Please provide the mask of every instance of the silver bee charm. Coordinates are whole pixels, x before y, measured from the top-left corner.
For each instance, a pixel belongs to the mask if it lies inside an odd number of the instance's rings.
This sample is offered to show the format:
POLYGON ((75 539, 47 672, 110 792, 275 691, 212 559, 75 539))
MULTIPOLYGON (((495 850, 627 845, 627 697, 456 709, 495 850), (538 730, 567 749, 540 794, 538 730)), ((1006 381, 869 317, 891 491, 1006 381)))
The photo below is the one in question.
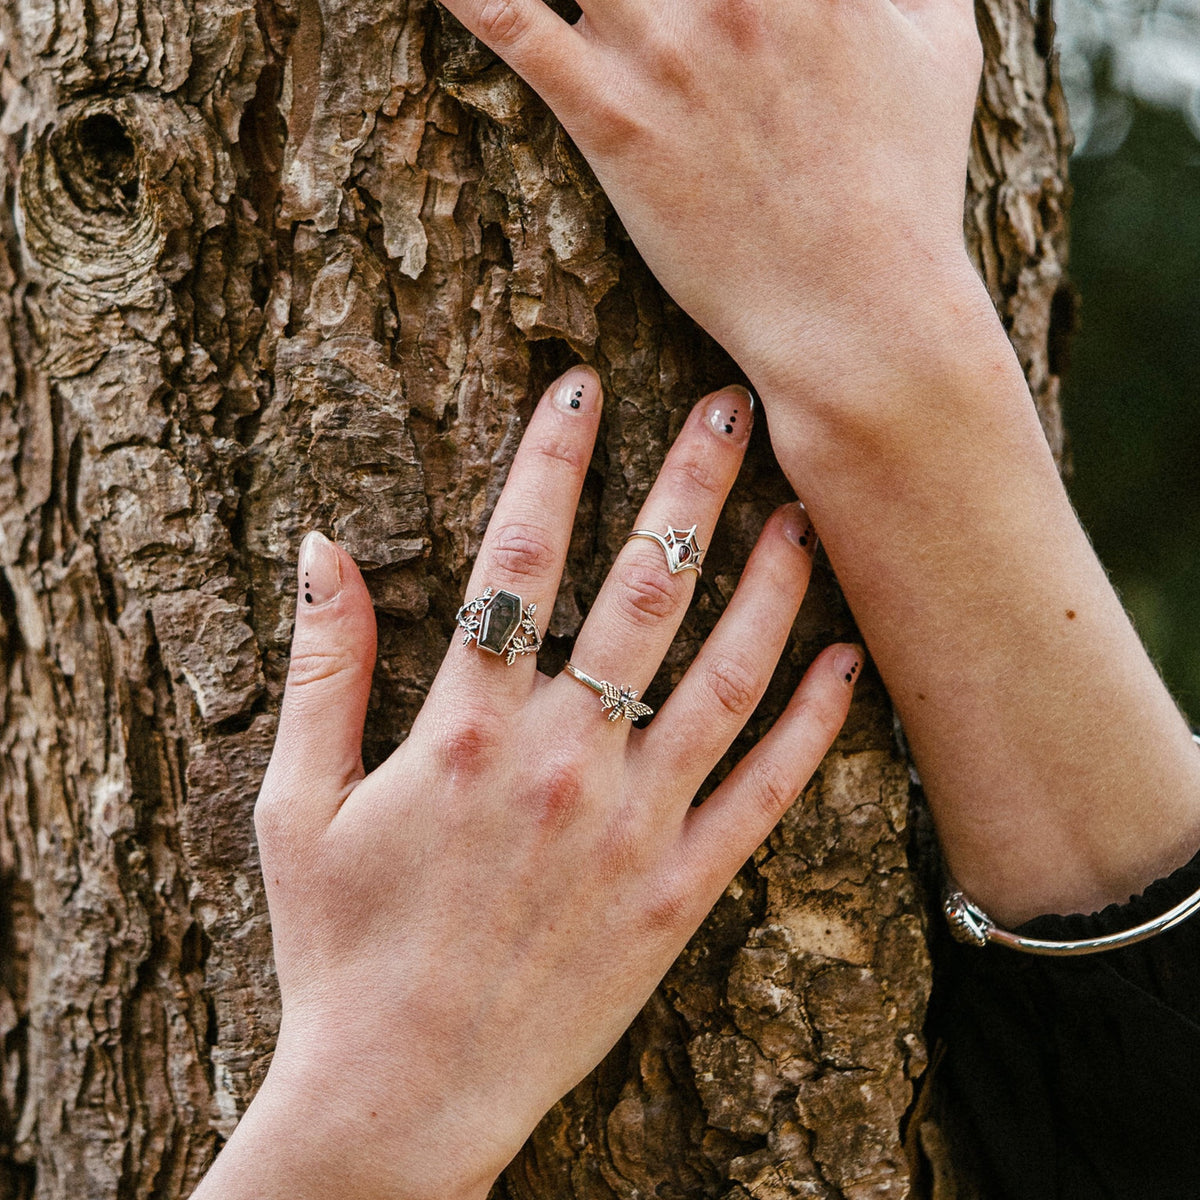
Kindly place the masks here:
POLYGON ((564 672, 601 697, 602 708, 609 722, 617 722, 624 719, 632 722, 642 717, 652 715, 653 710, 650 706, 637 701, 638 692, 629 687, 615 685, 605 680, 596 679, 569 661, 564 664, 564 672))
POLYGON ((623 687, 619 687, 607 681, 602 681, 602 707, 607 713, 607 721, 614 722, 624 719, 634 721, 641 717, 652 715, 651 707, 637 700, 638 691, 623 687))

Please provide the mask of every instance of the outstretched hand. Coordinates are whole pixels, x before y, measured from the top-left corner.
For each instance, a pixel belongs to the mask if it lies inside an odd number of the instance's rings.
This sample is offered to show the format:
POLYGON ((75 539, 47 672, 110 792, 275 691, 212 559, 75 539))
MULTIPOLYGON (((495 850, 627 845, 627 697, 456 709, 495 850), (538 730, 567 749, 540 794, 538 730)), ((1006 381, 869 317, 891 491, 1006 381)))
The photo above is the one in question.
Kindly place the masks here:
POLYGON ((962 225, 967 149, 982 60, 971 0, 813 0, 801 3, 760 0, 581 0, 582 17, 570 25, 540 0, 443 0, 447 8, 542 94, 586 157, 648 265, 677 302, 734 355, 762 392, 771 393, 808 355, 824 355, 840 368, 857 353, 877 353, 895 331, 896 312, 974 277, 963 247, 962 225))
MULTIPOLYGON (((534 654, 492 655, 459 630, 410 735, 382 766, 364 775, 361 743, 374 656, 375 620, 366 587, 350 556, 317 533, 303 542, 293 651, 278 738, 255 813, 284 1011, 278 1045, 266 1083, 197 1197, 481 1197, 547 1109, 588 1072, 615 1043, 739 867, 801 792, 844 720, 862 652, 852 645, 832 646, 816 659, 774 727, 699 807, 692 797, 757 705, 783 650, 808 582, 815 537, 802 507, 793 503, 769 518, 725 613, 687 673, 647 728, 636 729, 576 677, 539 675, 534 654)), ((600 385, 593 371, 576 367, 553 385, 536 409, 489 526, 468 589, 468 600, 492 588, 516 594, 543 630, 554 600, 600 415, 600 385)), ((670 572, 663 545, 641 536, 623 547, 576 641, 571 662, 589 677, 640 692, 650 683, 675 635, 694 588, 694 571, 670 572)), ((735 387, 706 398, 691 413, 638 517, 637 529, 689 529, 704 547, 740 466, 753 414, 749 394, 735 387)))

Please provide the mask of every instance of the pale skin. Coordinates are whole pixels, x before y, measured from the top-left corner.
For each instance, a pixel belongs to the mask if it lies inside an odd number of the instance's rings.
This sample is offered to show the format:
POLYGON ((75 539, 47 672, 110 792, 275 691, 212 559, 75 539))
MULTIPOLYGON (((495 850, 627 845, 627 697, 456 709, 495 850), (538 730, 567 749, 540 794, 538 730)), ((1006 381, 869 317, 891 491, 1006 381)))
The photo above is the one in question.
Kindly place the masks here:
MULTIPOLYGON (((450 0, 448 8, 544 96, 588 159, 645 259, 675 299, 732 353, 761 396, 777 455, 813 520, 908 734, 950 870, 1002 922, 1120 902, 1191 857, 1200 843, 1200 757, 1081 531, 1056 474, 1019 367, 963 247, 960 208, 981 53, 968 0, 586 0, 573 27, 538 0, 450 0)), ((283 1031, 268 1081, 197 1197, 341 1196, 481 1196, 540 1115, 613 1044, 733 873, 811 773, 845 714, 854 647, 833 647, 817 659, 778 726, 702 807, 689 809, 691 795, 753 706, 803 593, 809 560, 779 513, 768 524, 722 625, 649 730, 614 729, 597 716, 598 699, 572 679, 541 680, 527 658, 509 668, 453 645, 410 738, 388 763, 363 780, 358 750, 374 641, 369 601, 350 559, 338 550, 338 598, 298 613, 293 672, 258 818, 283 999, 283 1031), (715 702, 728 714, 678 782, 668 772, 715 702), (513 715, 483 711, 499 680, 512 691, 513 715), (533 739, 547 750, 534 761, 504 748, 533 739), (561 743, 544 733, 558 719, 569 723, 561 743)), ((467 595, 490 583, 552 598, 599 403, 596 379, 582 370, 597 401, 580 420, 542 400, 493 521, 467 595), (557 527, 537 526, 521 503, 554 463, 557 527)), ((627 545, 573 652, 592 674, 645 687, 686 605, 688 578, 666 576, 651 542, 627 545), (613 628, 635 636, 616 653, 613 628)), ((741 451, 705 425, 703 401, 671 455, 699 455, 720 483, 702 497, 676 492, 697 475, 667 467, 656 489, 712 523, 741 451)), ((638 523, 665 526, 676 507, 651 497, 638 523)))
POLYGON ((562 21, 540 0, 448 0, 447 7, 542 94, 592 165, 645 259, 676 300, 734 355, 762 398, 777 457, 813 518, 870 652, 897 707, 926 788, 949 868, 968 892, 1001 921, 1015 923, 1045 911, 1090 911, 1124 899, 1191 857, 1200 845, 1200 755, 1092 551, 1057 476, 1017 361, 963 246, 962 213, 968 141, 982 59, 970 0, 588 0, 575 26, 562 21))
MULTIPOLYGON (((315 534, 301 548, 296 628, 278 738, 255 814, 284 1012, 269 1076, 196 1197, 481 1198, 550 1105, 597 1064, 626 1028, 731 878, 799 794, 843 722, 862 660, 860 646, 839 644, 818 655, 773 729, 698 808, 691 799, 762 697, 791 630, 808 582, 816 539, 804 507, 792 503, 769 518, 724 615, 682 680, 645 731, 606 719, 600 697, 567 675, 545 678, 529 654, 510 664, 456 637, 410 735, 382 766, 364 776, 361 743, 374 656, 375 616, 362 578, 347 553, 315 534)), ((602 395, 596 373, 580 366, 553 385, 535 411, 482 544, 467 595, 501 587, 540 604, 543 627, 564 565, 573 517, 599 425, 602 395)), ((695 588, 694 572, 671 574, 659 545, 640 538, 624 546, 576 640, 571 658, 591 675, 642 691, 656 673, 695 588)), ((743 457, 754 413, 749 393, 735 387, 701 400, 681 431, 638 517, 637 528, 662 529, 688 513, 706 546, 743 457)))

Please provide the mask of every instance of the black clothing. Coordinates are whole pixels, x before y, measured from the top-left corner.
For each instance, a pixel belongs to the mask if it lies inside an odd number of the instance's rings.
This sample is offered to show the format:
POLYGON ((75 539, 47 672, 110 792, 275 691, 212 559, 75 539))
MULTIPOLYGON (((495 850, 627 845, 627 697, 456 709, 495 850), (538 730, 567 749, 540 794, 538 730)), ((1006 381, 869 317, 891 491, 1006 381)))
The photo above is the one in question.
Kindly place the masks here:
MULTIPOLYGON (((1001 1200, 1200 1200, 1200 917, 1198 913, 1171 931, 1125 949, 1074 958, 1040 958, 993 945, 980 949, 945 941, 935 987, 931 1029, 946 1051, 938 1072, 954 1142, 964 1141, 978 1168, 983 1195, 1001 1200)), ((1059 940, 1092 937, 1127 929, 1166 911, 1200 888, 1199 856, 1125 905, 1113 905, 1094 915, 1042 916, 1020 927, 1022 935, 1059 940)))

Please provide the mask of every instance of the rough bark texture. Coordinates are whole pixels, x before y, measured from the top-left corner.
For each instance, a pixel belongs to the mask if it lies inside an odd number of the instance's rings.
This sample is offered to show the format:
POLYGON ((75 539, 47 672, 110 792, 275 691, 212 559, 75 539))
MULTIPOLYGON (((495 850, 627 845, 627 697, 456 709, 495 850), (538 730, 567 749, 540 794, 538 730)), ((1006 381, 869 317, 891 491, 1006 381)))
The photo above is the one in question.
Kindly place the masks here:
MULTIPOLYGON (((729 366, 649 278, 582 160, 532 93, 429 0, 7 0, 0 21, 0 870, 0 1197, 78 1200, 186 1197, 245 1107, 268 1063, 279 1012, 250 814, 271 743, 289 642, 295 547, 310 526, 331 531, 365 567, 381 620, 380 660, 369 720, 367 759, 376 763, 404 736, 445 646, 473 554, 534 396, 576 354, 599 368, 611 398, 542 665, 556 670, 691 399, 730 376, 729 366)), ((906 1119, 925 1060, 921 1026, 929 982, 923 907, 906 859, 907 777, 882 689, 868 678, 845 733, 804 799, 745 868, 617 1051, 547 1118, 496 1190, 509 1199, 901 1197, 915 1188, 906 1119)), ((1049 32, 1015 0, 981 0, 987 61, 966 212, 971 247, 1012 332, 1053 443, 1060 447, 1051 335, 1063 261, 1064 115, 1045 55, 1049 32)), ((765 513, 789 495, 760 429, 684 631, 649 696, 665 694, 717 617, 765 513)), ((844 605, 823 568, 785 664, 742 746, 764 729, 815 647, 848 628, 844 605)), ((952 1196, 952 1167, 938 1163, 939 1196, 952 1196)))

